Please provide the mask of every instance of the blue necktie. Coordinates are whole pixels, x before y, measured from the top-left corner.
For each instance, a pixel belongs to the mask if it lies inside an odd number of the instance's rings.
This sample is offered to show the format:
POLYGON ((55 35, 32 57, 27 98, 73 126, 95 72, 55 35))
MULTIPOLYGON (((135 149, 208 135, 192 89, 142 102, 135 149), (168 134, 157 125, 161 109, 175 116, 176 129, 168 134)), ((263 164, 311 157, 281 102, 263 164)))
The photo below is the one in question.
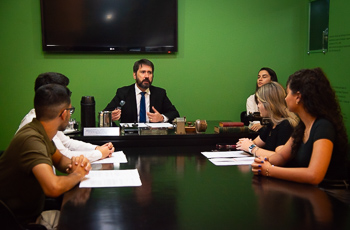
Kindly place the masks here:
POLYGON ((146 123, 146 110, 145 95, 146 92, 141 92, 140 108, 140 110, 139 117, 140 115, 139 122, 142 123, 146 123))

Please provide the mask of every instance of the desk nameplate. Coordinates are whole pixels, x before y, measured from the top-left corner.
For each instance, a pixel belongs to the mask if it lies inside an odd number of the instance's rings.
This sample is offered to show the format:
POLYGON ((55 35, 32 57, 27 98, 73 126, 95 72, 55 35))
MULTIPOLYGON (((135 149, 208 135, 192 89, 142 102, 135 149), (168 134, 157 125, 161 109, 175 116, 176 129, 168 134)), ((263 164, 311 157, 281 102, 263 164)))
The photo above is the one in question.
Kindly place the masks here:
POLYGON ((120 134, 120 128, 118 127, 84 127, 83 134, 83 136, 119 136, 120 134))

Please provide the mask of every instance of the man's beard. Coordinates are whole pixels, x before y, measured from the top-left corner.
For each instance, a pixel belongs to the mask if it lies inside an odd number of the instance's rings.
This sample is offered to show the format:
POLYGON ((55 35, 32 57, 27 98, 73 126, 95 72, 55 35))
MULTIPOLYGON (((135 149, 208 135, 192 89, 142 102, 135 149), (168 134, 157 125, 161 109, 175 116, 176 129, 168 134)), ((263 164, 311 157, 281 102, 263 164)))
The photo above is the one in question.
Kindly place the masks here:
POLYGON ((147 89, 151 86, 152 82, 147 79, 143 80, 141 83, 138 79, 137 81, 137 84, 140 88, 145 89, 147 89), (145 84, 144 82, 148 82, 148 85, 147 83, 145 84))

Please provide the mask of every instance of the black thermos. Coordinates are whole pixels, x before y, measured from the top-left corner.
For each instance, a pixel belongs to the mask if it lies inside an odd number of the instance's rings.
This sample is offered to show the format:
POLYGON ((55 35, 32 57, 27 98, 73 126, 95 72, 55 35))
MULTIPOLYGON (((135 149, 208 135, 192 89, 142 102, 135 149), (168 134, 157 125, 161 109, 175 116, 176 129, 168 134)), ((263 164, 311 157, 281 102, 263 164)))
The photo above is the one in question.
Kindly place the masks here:
POLYGON ((95 114, 95 101, 93 96, 83 96, 81 100, 81 125, 82 131, 84 127, 96 127, 95 114))

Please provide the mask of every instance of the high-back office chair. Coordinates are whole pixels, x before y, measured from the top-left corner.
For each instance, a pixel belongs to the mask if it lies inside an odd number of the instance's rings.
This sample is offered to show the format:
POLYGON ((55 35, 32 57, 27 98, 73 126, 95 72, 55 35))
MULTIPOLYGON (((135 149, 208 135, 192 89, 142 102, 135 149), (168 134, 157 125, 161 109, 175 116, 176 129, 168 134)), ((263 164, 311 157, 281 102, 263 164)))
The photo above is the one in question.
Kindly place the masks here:
POLYGON ((39 224, 30 224, 26 226, 23 226, 17 219, 14 214, 6 204, 1 200, 0 201, 0 229, 5 230, 46 230, 48 229, 44 226, 39 224))

